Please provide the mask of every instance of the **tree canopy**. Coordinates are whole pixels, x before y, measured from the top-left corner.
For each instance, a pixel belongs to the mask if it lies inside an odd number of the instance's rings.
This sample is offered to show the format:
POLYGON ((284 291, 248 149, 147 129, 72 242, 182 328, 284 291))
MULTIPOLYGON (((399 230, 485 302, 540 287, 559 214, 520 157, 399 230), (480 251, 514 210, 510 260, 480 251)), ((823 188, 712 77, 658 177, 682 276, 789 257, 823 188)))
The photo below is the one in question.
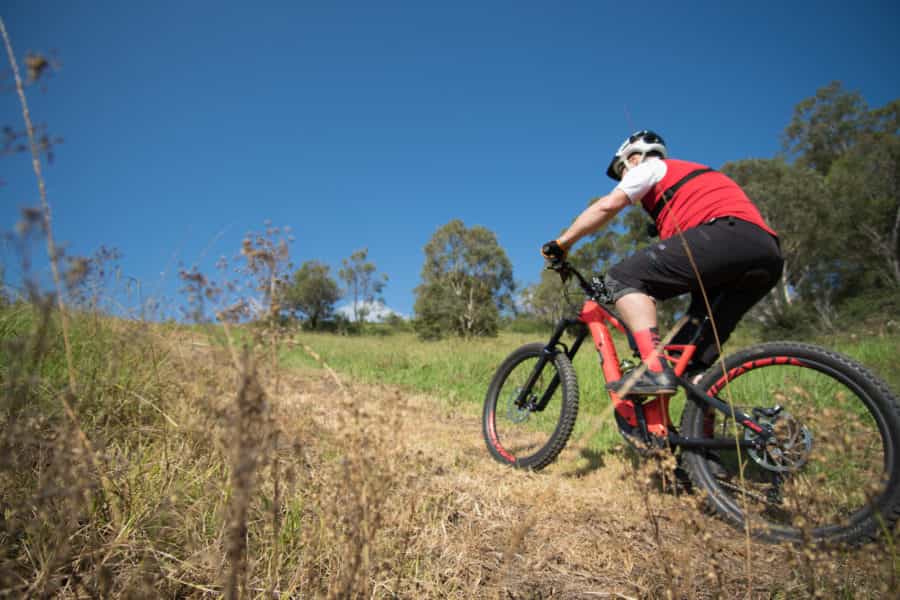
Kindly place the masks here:
POLYGON ((461 220, 453 220, 437 230, 425 247, 425 260, 422 270, 422 283, 416 288, 415 327, 421 338, 434 339, 453 334, 466 337, 496 334, 501 311, 513 308, 512 294, 514 286, 511 264, 505 252, 500 246, 494 233, 482 226, 466 227, 461 220))
POLYGON ((376 264, 368 260, 368 248, 363 248, 352 253, 350 257, 342 261, 343 266, 339 271, 339 276, 345 284, 346 295, 352 300, 352 310, 354 321, 358 324, 365 321, 375 301, 380 299, 389 277, 385 274, 378 274, 376 264))
POLYGON ((329 318, 333 313, 335 303, 341 298, 341 293, 338 285, 330 275, 330 267, 316 260, 306 262, 294 273, 290 282, 284 292, 282 303, 286 309, 306 315, 310 328, 317 329, 322 321, 329 318))
MULTIPOLYGON (((900 297, 900 138, 898 134, 900 103, 897 99, 878 109, 870 109, 859 93, 845 90, 839 82, 833 82, 798 104, 783 136, 783 145, 791 164, 784 158, 739 161, 724 166, 723 170, 741 184, 779 235, 787 263, 783 279, 776 292, 761 305, 769 310, 756 313, 784 322, 783 312, 791 312, 795 323, 802 320, 802 311, 821 327, 832 329, 848 308, 867 304, 863 299, 887 295, 900 297)), ((900 302, 881 307, 894 311, 900 310, 900 302)))

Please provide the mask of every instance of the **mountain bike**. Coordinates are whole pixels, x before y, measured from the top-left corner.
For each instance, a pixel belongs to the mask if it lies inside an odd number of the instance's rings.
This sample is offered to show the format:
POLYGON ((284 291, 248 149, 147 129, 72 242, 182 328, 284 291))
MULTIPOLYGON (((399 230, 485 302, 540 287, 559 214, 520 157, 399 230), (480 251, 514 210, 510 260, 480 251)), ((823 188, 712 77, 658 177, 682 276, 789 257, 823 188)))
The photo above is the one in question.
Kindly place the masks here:
POLYGON ((572 361, 589 334, 599 355, 602 372, 607 382, 626 377, 621 393, 609 392, 616 424, 626 440, 641 446, 673 450, 695 489, 705 492, 706 505, 731 524, 769 541, 803 541, 860 544, 892 529, 900 516, 900 404, 883 381, 849 357, 814 345, 792 342, 764 343, 740 350, 698 377, 684 374, 704 327, 711 326, 708 317, 696 327, 696 335, 686 344, 661 343, 660 356, 669 362, 686 397, 679 427, 673 426, 669 413, 671 395, 642 398, 627 396, 628 377, 640 375, 643 362, 620 361, 609 325, 628 337, 630 333, 615 313, 602 305, 612 303, 601 277, 587 280, 570 263, 562 261, 550 266, 567 283, 573 276, 587 297, 577 317, 562 317, 548 341, 524 345, 510 354, 498 368, 488 388, 483 411, 483 435, 492 457, 516 468, 539 470, 554 462, 569 440, 579 412, 579 385, 572 361), (565 332, 575 332, 570 346, 563 342, 565 332))

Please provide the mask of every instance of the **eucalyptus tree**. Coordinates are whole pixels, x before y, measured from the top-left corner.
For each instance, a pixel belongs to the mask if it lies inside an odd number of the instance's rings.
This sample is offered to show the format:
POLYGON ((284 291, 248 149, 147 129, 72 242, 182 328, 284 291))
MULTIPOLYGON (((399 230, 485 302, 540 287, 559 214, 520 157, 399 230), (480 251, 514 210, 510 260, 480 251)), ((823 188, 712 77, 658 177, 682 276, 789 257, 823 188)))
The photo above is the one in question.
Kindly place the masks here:
POLYGON ((317 329, 322 321, 328 318, 333 314, 335 303, 342 297, 338 284, 330 275, 330 267, 316 260, 305 261, 293 275, 290 282, 284 291, 282 301, 286 309, 306 315, 310 329, 317 329))
POLYGON ((376 264, 368 260, 368 248, 363 248, 352 253, 350 257, 342 261, 343 266, 339 271, 339 276, 345 284, 346 295, 352 300, 353 319, 358 323, 365 321, 374 303, 380 299, 389 277, 385 274, 378 274, 376 264))
POLYGON ((422 283, 416 288, 415 327, 421 338, 434 339, 453 334, 465 337, 495 335, 498 329, 501 311, 514 309, 512 295, 514 287, 511 263, 493 232, 482 226, 466 227, 461 220, 453 220, 438 229, 425 247, 425 260, 421 274, 422 283))
POLYGON ((865 135, 854 150, 837 158, 832 164, 827 179, 830 191, 836 199, 834 215, 837 225, 849 233, 842 248, 847 257, 857 265, 866 265, 864 286, 881 286, 900 287, 900 138, 897 134, 897 114, 900 110, 900 101, 894 101, 884 109, 873 112, 874 129, 865 135))

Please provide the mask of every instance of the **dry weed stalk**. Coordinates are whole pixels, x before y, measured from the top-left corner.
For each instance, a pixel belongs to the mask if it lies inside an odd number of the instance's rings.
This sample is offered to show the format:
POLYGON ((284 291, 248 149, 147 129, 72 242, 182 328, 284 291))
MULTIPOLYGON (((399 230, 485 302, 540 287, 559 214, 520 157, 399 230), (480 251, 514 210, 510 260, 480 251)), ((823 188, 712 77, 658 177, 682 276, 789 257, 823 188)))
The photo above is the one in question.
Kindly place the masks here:
POLYGON ((235 427, 234 435, 237 439, 232 459, 231 494, 226 551, 226 558, 230 566, 224 587, 226 599, 235 600, 243 596, 242 592, 246 591, 248 513, 255 487, 256 473, 264 459, 263 454, 269 449, 265 447, 267 418, 267 406, 265 394, 260 384, 252 357, 245 351, 243 358, 243 370, 241 383, 236 402, 237 415, 234 420, 235 427))
POLYGON ((542 495, 535 499, 534 504, 526 509, 528 511, 523 520, 513 526, 509 540, 503 552, 502 567, 504 571, 503 580, 503 590, 509 590, 512 586, 514 561, 517 555, 525 549, 525 542, 528 535, 538 522, 539 515, 535 507, 552 505, 556 498, 556 489, 548 488, 542 495))
POLYGON ((111 511, 114 526, 118 527, 121 522, 121 517, 116 496, 112 484, 101 465, 93 445, 81 426, 73 406, 73 401, 78 389, 71 344, 69 315, 63 297, 63 288, 59 265, 60 252, 57 248, 52 228, 51 208, 47 199, 46 186, 42 173, 39 147, 35 137, 35 129, 32 123, 24 88, 11 42, 3 19, 0 17, 0 29, 14 77, 23 117, 26 124, 31 149, 33 170, 38 184, 42 216, 42 223, 56 294, 62 329, 70 392, 59 393, 59 399, 77 434, 80 443, 100 480, 105 497, 111 511))
POLYGON ((335 530, 335 542, 341 555, 328 590, 328 598, 345 598, 368 592, 375 574, 383 569, 384 565, 379 559, 379 541, 386 522, 392 521, 388 502, 398 478, 395 461, 395 450, 390 442, 391 418, 383 414, 373 414, 359 406, 359 400, 346 388, 343 405, 338 417, 342 455, 336 474, 338 478, 333 497, 324 511, 335 530))
POLYGON ((35 129, 32 123, 24 88, 11 42, 3 19, 0 17, 0 29, 13 73, 30 144, 33 168, 38 184, 47 249, 57 296, 58 306, 61 317, 70 386, 73 392, 77 390, 77 386, 69 332, 69 325, 68 316, 63 298, 62 280, 58 263, 59 254, 52 229, 51 209, 47 199, 46 186, 42 173, 39 149, 35 136, 35 129))
MULTIPOLYGON (((381 560, 381 532, 388 516, 385 499, 391 494, 397 476, 386 457, 394 453, 385 433, 391 428, 359 407, 359 398, 354 397, 335 372, 325 365, 342 394, 343 401, 330 408, 340 434, 328 441, 341 458, 336 465, 315 464, 307 489, 299 488, 305 505, 311 505, 318 524, 302 531, 303 537, 282 547, 281 535, 287 507, 281 496, 281 459, 277 441, 285 435, 271 415, 267 398, 277 398, 280 370, 276 356, 285 342, 284 331, 277 321, 280 288, 288 261, 286 241, 272 241, 282 231, 267 225, 266 235, 246 237, 240 256, 247 262, 236 271, 250 283, 243 288, 238 284, 217 285, 195 269, 180 274, 192 301, 195 316, 204 317, 203 301, 218 302, 228 295, 223 292, 244 289, 262 293, 263 303, 251 298, 242 298, 215 314, 225 328, 225 340, 233 362, 241 365, 241 388, 238 398, 238 412, 233 429, 239 436, 232 469, 228 530, 225 540, 228 572, 222 587, 227 598, 238 598, 256 589, 266 589, 270 595, 323 595, 336 598, 352 597, 372 588, 372 573, 383 573, 390 561, 381 560), (251 526, 258 496, 271 490, 272 504, 265 522, 271 523, 267 559, 251 564, 248 544, 257 539, 256 526, 251 526), (308 566, 297 569, 286 588, 279 589, 282 566, 300 558, 308 566), (259 372, 255 351, 271 353, 269 368, 259 372), (266 564, 264 588, 255 587, 257 564, 266 564), (240 324, 238 319, 256 314, 262 323, 240 324), (317 480, 325 475, 331 484, 322 488, 317 480), (238 344, 243 345, 243 356, 239 361, 235 358, 238 344), (298 542, 308 549, 301 555, 295 548, 298 542), (264 464, 269 464, 270 479, 264 479, 264 464)), ((288 465, 289 479, 293 481, 298 470, 288 465)), ((306 350, 321 362, 321 358, 306 345, 306 350)))
POLYGON ((272 523, 272 531, 271 540, 273 557, 270 561, 267 576, 269 580, 269 584, 266 595, 271 598, 277 597, 276 592, 278 585, 282 563, 281 532, 284 511, 282 496, 281 472, 278 449, 279 430, 274 425, 270 430, 272 455, 270 467, 273 481, 273 498, 271 515, 272 523))
MULTIPOLYGON (((679 223, 675 222, 677 234, 685 250, 698 284, 710 322, 718 357, 717 363, 721 368, 723 377, 727 377, 727 373, 721 340, 707 291, 691 250, 689 246, 679 223)), ((747 497, 743 498, 745 546, 746 555, 745 566, 748 588, 752 585, 753 572, 751 563, 752 557, 750 522, 747 497)), ((746 489, 745 472, 746 459, 740 445, 740 435, 737 428, 733 428, 735 447, 738 464, 738 474, 742 488, 746 489)), ((725 399, 729 406, 733 419, 735 407, 729 394, 725 399)))

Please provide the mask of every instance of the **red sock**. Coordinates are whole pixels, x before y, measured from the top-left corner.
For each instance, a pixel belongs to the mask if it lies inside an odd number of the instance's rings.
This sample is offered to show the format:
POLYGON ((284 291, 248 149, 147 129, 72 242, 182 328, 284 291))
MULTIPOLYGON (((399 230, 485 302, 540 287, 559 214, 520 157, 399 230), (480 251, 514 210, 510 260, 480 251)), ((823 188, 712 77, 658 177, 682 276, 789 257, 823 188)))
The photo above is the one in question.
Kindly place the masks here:
POLYGON ((658 356, 650 358, 654 352, 660 340, 657 328, 655 327, 635 332, 632 334, 642 358, 647 365, 650 371, 659 372, 663 372, 663 366, 658 356))

